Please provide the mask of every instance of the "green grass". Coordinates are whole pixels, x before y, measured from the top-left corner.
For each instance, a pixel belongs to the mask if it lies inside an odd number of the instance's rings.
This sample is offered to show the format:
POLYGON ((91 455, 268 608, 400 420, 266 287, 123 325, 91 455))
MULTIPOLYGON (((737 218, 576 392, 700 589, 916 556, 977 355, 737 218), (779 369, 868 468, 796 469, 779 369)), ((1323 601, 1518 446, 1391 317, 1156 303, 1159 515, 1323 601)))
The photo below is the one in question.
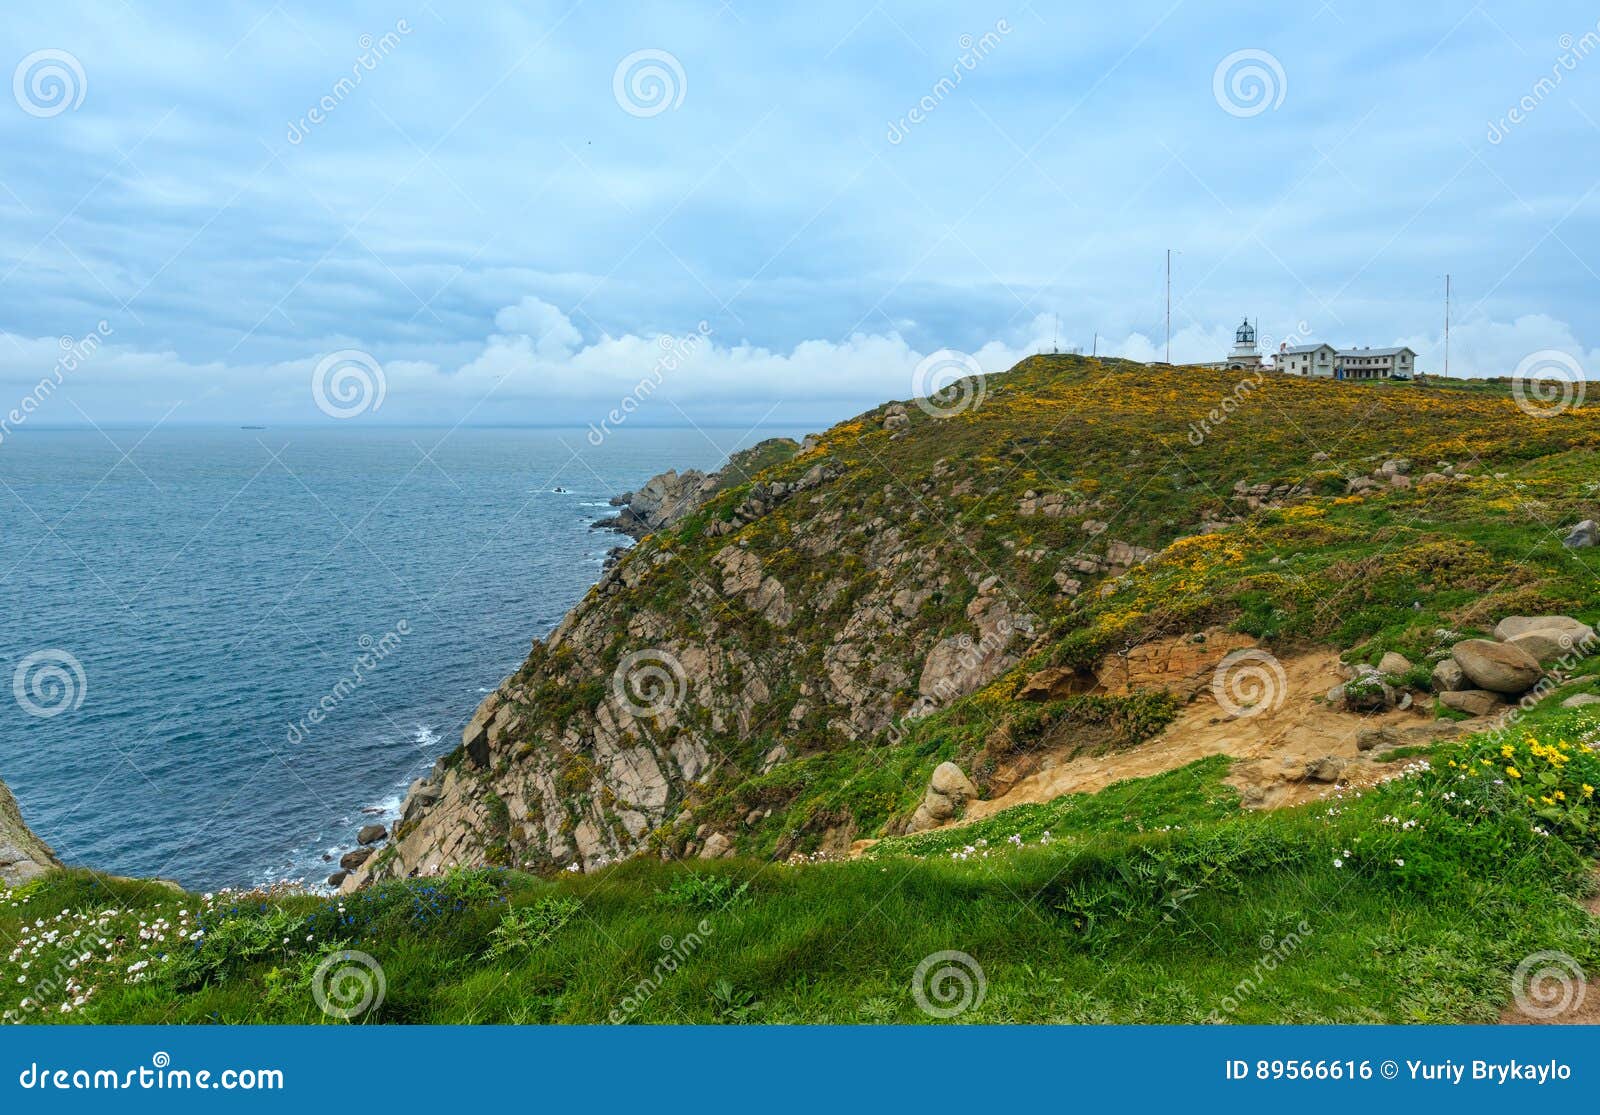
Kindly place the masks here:
MULTIPOLYGON (((1589 969, 1600 962, 1600 925, 1578 901, 1590 890, 1595 828, 1582 787, 1600 780, 1600 759, 1584 743, 1600 736, 1596 713, 1543 707, 1534 711, 1511 739, 1475 737, 1365 794, 1278 812, 1241 813, 1223 782, 1227 761, 1211 758, 1155 778, 1009 811, 972 828, 883 842, 870 858, 797 867, 743 860, 678 866, 640 858, 597 873, 546 880, 494 868, 382 885, 341 900, 291 894, 199 897, 81 872, 61 872, 0 898, 0 930, 10 940, 32 927, 0 990, 0 1006, 27 1021, 329 1023, 313 994, 320 962, 337 951, 360 950, 382 967, 386 993, 358 1022, 927 1022, 911 990, 919 961, 954 950, 982 969, 987 992, 960 1022, 1433 1022, 1494 1020, 1509 999, 1511 970, 1532 951, 1561 950, 1589 969), (64 1015, 55 989, 39 1011, 19 1004, 63 957, 91 954, 72 974, 95 993, 64 1015), (1573 798, 1555 810, 1522 789, 1573 798), (160 941, 139 949, 139 925, 160 941), (153 961, 129 981, 134 956, 153 961), (53 928, 59 943, 28 948, 53 928), (984 838, 981 854, 951 856, 984 838)), ((334 1004, 360 1005, 360 973, 323 981, 334 1004)))
POLYGON ((1238 813, 1238 792, 1223 782, 1232 761, 1216 755, 1155 777, 1123 781, 1094 794, 1068 794, 1046 803, 1019 805, 989 818, 959 827, 882 840, 869 851, 876 858, 906 855, 975 854, 968 849, 1003 850, 1007 845, 1047 843, 1170 830, 1187 825, 1217 822, 1238 813))

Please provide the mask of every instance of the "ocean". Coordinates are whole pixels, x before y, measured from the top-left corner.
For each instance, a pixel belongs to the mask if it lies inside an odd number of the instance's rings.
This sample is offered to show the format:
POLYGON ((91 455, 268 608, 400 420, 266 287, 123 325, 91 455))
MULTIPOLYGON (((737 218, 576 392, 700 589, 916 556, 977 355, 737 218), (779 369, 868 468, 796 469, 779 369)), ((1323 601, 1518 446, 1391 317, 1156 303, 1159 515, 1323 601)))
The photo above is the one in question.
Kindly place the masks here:
POLYGON ((716 468, 729 451, 787 431, 619 430, 594 447, 579 429, 384 429, 339 422, 325 427, 272 429, 18 430, 0 445, 0 586, 6 605, 0 723, 0 778, 13 788, 30 826, 68 862, 126 875, 166 877, 199 891, 291 880, 321 883, 362 824, 392 820, 408 783, 454 746, 469 714, 598 578, 607 550, 629 540, 589 525, 612 512, 607 499, 668 468, 716 468))

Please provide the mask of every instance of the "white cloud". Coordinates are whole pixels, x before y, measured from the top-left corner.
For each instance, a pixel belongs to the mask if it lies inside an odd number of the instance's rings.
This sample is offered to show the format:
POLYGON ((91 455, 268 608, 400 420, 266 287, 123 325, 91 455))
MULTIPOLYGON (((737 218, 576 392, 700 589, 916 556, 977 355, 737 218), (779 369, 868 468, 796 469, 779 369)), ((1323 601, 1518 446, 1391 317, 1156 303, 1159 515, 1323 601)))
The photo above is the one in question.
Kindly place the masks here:
POLYGON ((502 333, 519 335, 532 341, 530 348, 541 356, 559 358, 582 343, 581 334, 566 315, 556 307, 534 296, 527 296, 515 305, 504 307, 495 316, 495 324, 502 333))
MULTIPOLYGON (((549 303, 529 296, 495 314, 494 331, 457 365, 373 350, 383 367, 387 391, 381 414, 364 414, 358 421, 433 424, 455 421, 585 425, 598 420, 648 378, 654 386, 630 421, 642 426, 760 419, 776 405, 785 420, 820 424, 840 420, 885 400, 911 397, 917 364, 926 354, 895 331, 804 341, 785 351, 722 338, 712 330, 703 342, 687 343, 682 338, 603 335, 586 343, 568 317, 549 303)), ((27 420, 36 424, 71 425, 83 421, 78 409, 100 424, 154 422, 180 402, 175 421, 319 423, 330 420, 315 409, 310 390, 312 372, 326 353, 362 345, 348 338, 333 339, 303 358, 263 365, 188 361, 169 351, 151 352, 116 344, 116 336, 62 377, 27 420)), ((1452 373, 1459 375, 1507 375, 1529 353, 1552 348, 1570 353, 1591 373, 1600 366, 1600 351, 1583 349, 1569 324, 1544 315, 1527 315, 1510 322, 1473 321, 1453 331, 1452 373)), ((0 334, 0 417, 50 377, 63 351, 60 340, 0 334)), ((1000 372, 1050 345, 1053 318, 1042 314, 1010 336, 989 342, 971 354, 986 372, 1000 372)), ((1173 357, 1179 362, 1219 358, 1232 342, 1231 329, 1190 327, 1173 336, 1173 357)), ((1136 331, 1119 340, 1102 340, 1101 354, 1148 361, 1161 357, 1161 342, 1136 331)), ((1397 340, 1418 349, 1424 368, 1433 371, 1438 338, 1421 335, 1397 340)))

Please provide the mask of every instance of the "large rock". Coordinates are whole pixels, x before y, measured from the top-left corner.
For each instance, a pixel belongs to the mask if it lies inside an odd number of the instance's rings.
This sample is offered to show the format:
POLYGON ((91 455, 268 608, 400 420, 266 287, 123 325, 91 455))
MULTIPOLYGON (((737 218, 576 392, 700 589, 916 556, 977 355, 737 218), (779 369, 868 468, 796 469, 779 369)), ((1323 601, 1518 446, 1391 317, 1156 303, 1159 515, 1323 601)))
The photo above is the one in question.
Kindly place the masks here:
POLYGON ((339 861, 339 866, 346 871, 352 871, 362 866, 373 855, 373 849, 368 847, 353 850, 342 855, 339 861))
POLYGON ((1474 716, 1490 716, 1505 706, 1499 695, 1482 690, 1463 690, 1439 693, 1439 701, 1447 707, 1474 716))
POLYGON ((1561 707, 1572 708, 1584 707, 1600 703, 1600 694, 1588 693, 1578 693, 1566 698, 1561 702, 1561 707))
POLYGON ((1566 632, 1556 629, 1525 631, 1506 640, 1506 645, 1514 646, 1526 652, 1545 667, 1569 657, 1581 658, 1586 656, 1586 652, 1580 649, 1581 644, 1566 632))
POLYGON ((1540 662, 1526 651, 1507 643, 1499 643, 1483 639, 1471 639, 1456 644, 1452 649, 1452 657, 1476 687, 1498 694, 1517 695, 1529 690, 1543 676, 1540 662))
POLYGON ((1471 689, 1472 685, 1459 665, 1451 658, 1446 658, 1437 663, 1433 669, 1431 677, 1431 687, 1436 694, 1471 689))
POLYGON ((937 793, 952 799, 966 800, 977 796, 978 790, 959 767, 953 762, 946 761, 939 764, 934 770, 930 779, 930 789, 937 793))
POLYGON ((1564 540, 1564 545, 1569 548, 1585 548, 1595 546, 1600 540, 1600 524, 1589 518, 1580 522, 1570 529, 1564 540))
POLYGON ((1592 643, 1597 635, 1592 627, 1572 617, 1563 615, 1541 616, 1508 616, 1501 620, 1494 629, 1494 637, 1502 642, 1533 632, 1553 632, 1567 637, 1573 644, 1592 643))
POLYGON ((923 800, 917 808, 907 828, 909 834, 934 828, 955 817, 968 801, 978 796, 978 790, 956 764, 946 761, 935 768, 923 800))
POLYGON ((369 824, 360 829, 357 836, 358 844, 365 846, 378 843, 387 838, 388 832, 385 826, 381 824, 369 824))
POLYGON ((1334 783, 1340 779, 1346 767, 1346 760, 1332 755, 1325 755, 1306 762, 1300 776, 1303 781, 1334 783))
POLYGON ((1536 616, 1514 615, 1502 618, 1496 625, 1493 631, 1494 638, 1503 641, 1529 631, 1547 629, 1559 629, 1580 634, 1592 634, 1592 627, 1573 617, 1564 615, 1544 615, 1536 616))
POLYGON ((1353 712, 1372 712, 1383 711, 1395 705, 1399 695, 1393 686, 1389 685, 1382 675, 1369 666, 1361 666, 1354 678, 1328 691, 1327 700, 1331 706, 1353 712))
POLYGON ((1412 668, 1412 664, 1405 656, 1391 650, 1383 655, 1378 665, 1379 672, 1393 678, 1401 677, 1410 672, 1412 668))
POLYGON ((719 832, 713 832, 706 840, 705 844, 699 852, 699 858, 706 859, 724 858, 733 854, 734 846, 730 838, 719 832))

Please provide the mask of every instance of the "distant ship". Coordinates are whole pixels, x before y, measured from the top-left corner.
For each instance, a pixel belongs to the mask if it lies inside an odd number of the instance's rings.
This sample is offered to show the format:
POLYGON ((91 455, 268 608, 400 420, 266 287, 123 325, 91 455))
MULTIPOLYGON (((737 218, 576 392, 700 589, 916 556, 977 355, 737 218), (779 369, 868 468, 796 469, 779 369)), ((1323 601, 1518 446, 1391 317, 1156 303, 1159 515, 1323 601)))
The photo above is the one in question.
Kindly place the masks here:
POLYGON ((243 430, 265 430, 267 427, 260 425, 244 425, 240 427, 243 430))

